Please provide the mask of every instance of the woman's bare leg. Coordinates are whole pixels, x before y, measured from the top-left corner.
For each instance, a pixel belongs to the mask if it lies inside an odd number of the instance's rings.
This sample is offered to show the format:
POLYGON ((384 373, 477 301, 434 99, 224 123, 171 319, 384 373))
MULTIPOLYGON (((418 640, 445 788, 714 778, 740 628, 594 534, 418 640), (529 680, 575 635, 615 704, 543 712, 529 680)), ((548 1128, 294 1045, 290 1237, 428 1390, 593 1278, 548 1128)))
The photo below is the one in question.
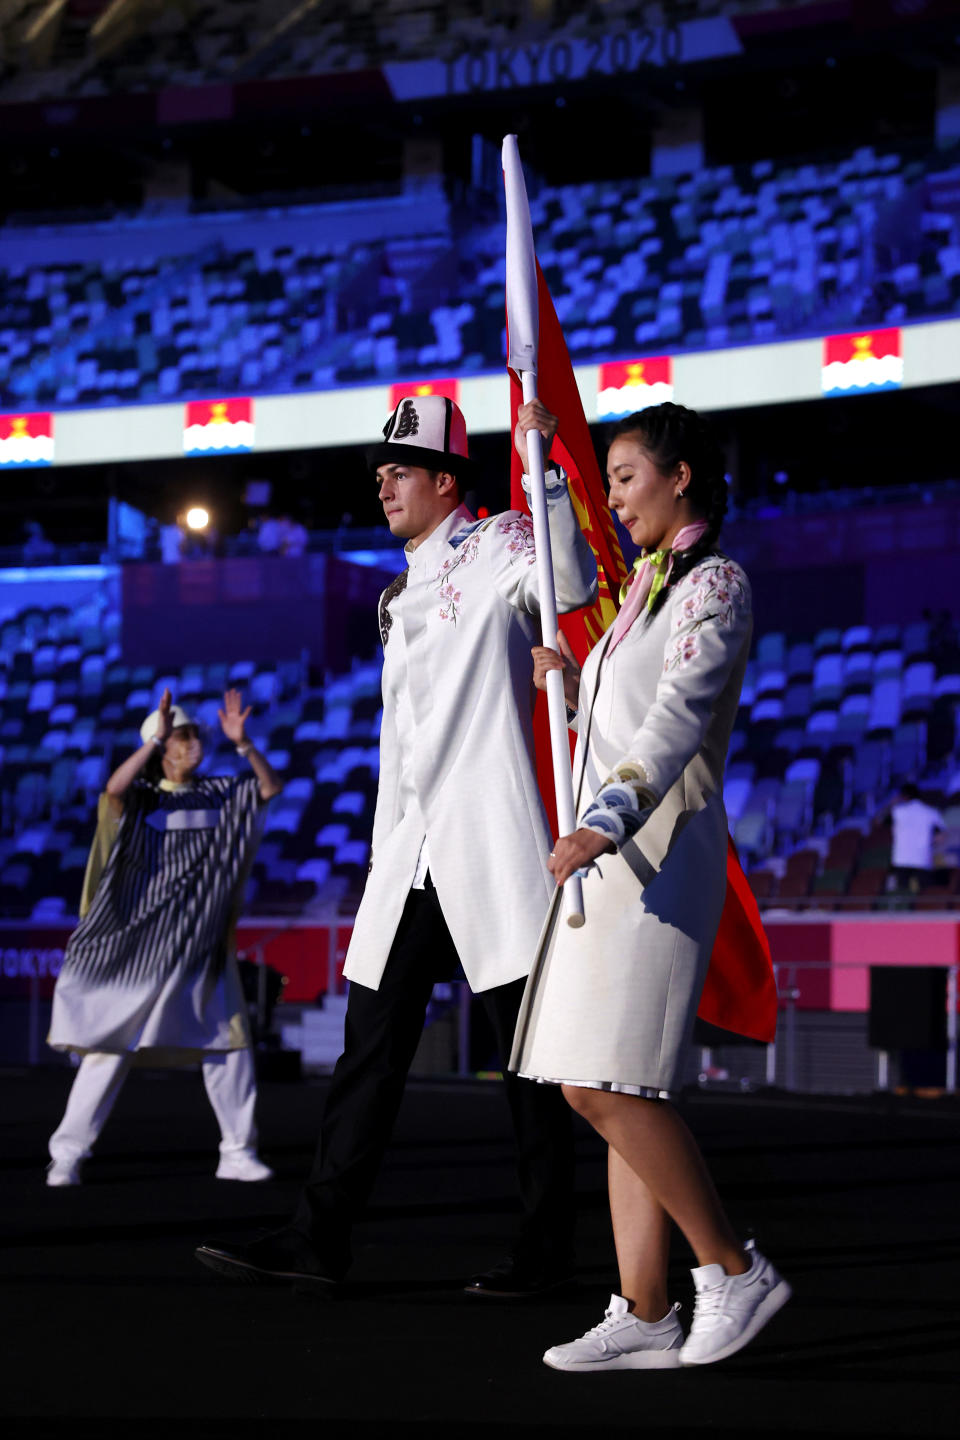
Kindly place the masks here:
MULTIPOLYGON (((564 1085, 566 1100, 593 1126, 650 1192, 651 1197, 681 1229, 700 1266, 717 1262, 730 1274, 744 1273, 749 1264, 725 1214, 699 1150, 684 1122, 668 1103, 611 1092, 564 1085)), ((645 1284, 654 1295, 658 1271, 665 1286, 666 1251, 661 1245, 643 1279, 634 1271, 630 1282, 636 1287, 645 1284)), ((631 1202, 639 1217, 644 1213, 640 1192, 631 1192, 631 1202)), ((643 1262, 634 1246, 634 1264, 643 1262)))
POLYGON ((669 1308, 666 1285, 670 1232, 670 1218, 646 1185, 612 1146, 608 1146, 608 1191, 622 1296, 629 1301, 631 1310, 638 1318, 652 1323, 664 1318, 669 1308))

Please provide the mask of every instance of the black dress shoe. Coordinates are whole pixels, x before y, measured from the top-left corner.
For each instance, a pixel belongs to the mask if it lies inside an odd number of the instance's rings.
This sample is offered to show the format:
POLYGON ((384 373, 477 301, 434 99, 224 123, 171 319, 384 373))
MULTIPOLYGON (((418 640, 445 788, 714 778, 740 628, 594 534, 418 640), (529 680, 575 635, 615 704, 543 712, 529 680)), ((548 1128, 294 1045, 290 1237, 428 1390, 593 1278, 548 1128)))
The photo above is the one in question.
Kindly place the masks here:
POLYGON ((533 1261, 514 1256, 507 1256, 485 1271, 472 1277, 464 1287, 464 1293, 497 1299, 524 1299, 555 1291, 571 1283, 573 1276, 573 1261, 533 1261))
POLYGON ((194 1253, 198 1261, 225 1279, 244 1284, 292 1284, 296 1291, 325 1299, 333 1298, 344 1272, 325 1263, 304 1238, 289 1230, 283 1230, 245 1244, 233 1244, 214 1242, 197 1247, 194 1253))

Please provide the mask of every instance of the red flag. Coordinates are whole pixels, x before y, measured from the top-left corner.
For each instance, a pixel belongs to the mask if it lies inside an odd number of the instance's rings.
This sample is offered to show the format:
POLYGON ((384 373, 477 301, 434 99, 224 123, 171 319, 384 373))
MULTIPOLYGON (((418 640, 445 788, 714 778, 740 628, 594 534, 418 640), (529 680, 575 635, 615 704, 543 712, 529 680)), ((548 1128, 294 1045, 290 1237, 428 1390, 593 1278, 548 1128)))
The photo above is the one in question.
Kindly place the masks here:
POLYGON ((699 1017, 716 1026, 768 1044, 776 1035, 778 998, 770 948, 756 900, 741 866, 732 837, 728 835, 727 884, 724 906, 698 1008, 699 1017))
MULTIPOLYGON (((599 591, 597 601, 589 607, 560 617, 561 626, 580 664, 616 617, 620 587, 627 572, 606 497, 593 444, 566 344, 542 271, 536 263, 539 315, 539 352, 537 376, 537 395, 550 412, 560 418, 560 430, 554 442, 550 457, 566 471, 580 525, 597 560, 599 591)), ((522 465, 518 453, 512 448, 511 499, 512 508, 529 510, 521 483, 522 465)), ((518 408, 522 402, 522 389, 517 375, 510 369, 511 403, 511 435, 515 427, 518 408)), ((552 643, 553 637, 545 637, 545 643, 552 643)), ((552 785, 543 787, 546 796, 552 785)))
MULTIPOLYGON (((536 393, 549 411, 560 418, 560 429, 551 450, 551 459, 562 465, 568 476, 576 513, 598 563, 599 595, 593 606, 560 617, 561 627, 580 663, 616 617, 620 587, 626 572, 567 347, 538 262, 539 346, 536 393)), ((732 839, 728 838, 727 887, 724 908, 697 1014, 711 1024, 767 1043, 773 1040, 776 1028, 777 997, 770 950, 756 902, 740 865, 732 839)), ((556 819, 545 696, 539 694, 534 723, 540 789, 555 835, 556 819)), ((511 505, 518 510, 529 510, 520 480, 522 468, 518 453, 512 448, 511 505)), ((523 394, 518 377, 510 369, 512 435, 523 394)))

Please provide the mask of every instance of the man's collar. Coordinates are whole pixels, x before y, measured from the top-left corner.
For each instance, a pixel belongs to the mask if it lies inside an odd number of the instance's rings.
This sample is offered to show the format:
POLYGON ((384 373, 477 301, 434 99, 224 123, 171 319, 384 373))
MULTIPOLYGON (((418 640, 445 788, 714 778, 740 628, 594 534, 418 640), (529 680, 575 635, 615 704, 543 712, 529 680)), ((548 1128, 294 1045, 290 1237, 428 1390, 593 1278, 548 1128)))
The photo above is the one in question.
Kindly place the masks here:
POLYGON ((475 522, 475 517, 466 505, 461 504, 446 516, 436 528, 415 548, 411 550, 409 541, 404 547, 404 553, 409 568, 419 568, 424 562, 428 565, 441 556, 454 534, 464 526, 475 522))

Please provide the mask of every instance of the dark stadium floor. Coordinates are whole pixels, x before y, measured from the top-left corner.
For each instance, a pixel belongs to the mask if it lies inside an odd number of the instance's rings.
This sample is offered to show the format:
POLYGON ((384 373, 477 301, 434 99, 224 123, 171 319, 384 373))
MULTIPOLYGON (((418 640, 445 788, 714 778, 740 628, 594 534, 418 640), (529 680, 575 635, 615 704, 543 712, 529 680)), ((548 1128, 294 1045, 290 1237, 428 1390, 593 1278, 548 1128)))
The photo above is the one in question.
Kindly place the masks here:
MULTIPOLYGON (((214 1182, 215 1130, 197 1075, 134 1073, 79 1190, 47 1190, 42 1184, 46 1137, 63 1109, 70 1071, 0 1071, 5 1315, 0 1413, 18 1420, 4 1434, 217 1436, 309 1434, 319 1440, 335 1435, 553 1436, 624 1433, 646 1436, 944 1436, 957 1434, 960 1246, 959 1107, 947 1101, 800 1100, 785 1096, 694 1096, 684 1105, 739 1228, 755 1227, 762 1246, 794 1284, 795 1299, 751 1348, 726 1363, 705 1370, 568 1377, 543 1368, 539 1354, 599 1320, 615 1277, 603 1196, 603 1152, 586 1131, 579 1140, 581 1209, 579 1286, 549 1301, 502 1304, 462 1296, 456 1282, 504 1252, 511 1230, 510 1141, 496 1085, 411 1085, 371 1215, 358 1231, 357 1262, 343 1299, 328 1305, 278 1289, 235 1287, 219 1282, 192 1259, 192 1246, 203 1237, 236 1237, 285 1217, 310 1154, 324 1082, 261 1088, 263 1152, 281 1178, 256 1186, 214 1182)), ((671 1289, 689 1322, 691 1281, 678 1243, 671 1289)))

